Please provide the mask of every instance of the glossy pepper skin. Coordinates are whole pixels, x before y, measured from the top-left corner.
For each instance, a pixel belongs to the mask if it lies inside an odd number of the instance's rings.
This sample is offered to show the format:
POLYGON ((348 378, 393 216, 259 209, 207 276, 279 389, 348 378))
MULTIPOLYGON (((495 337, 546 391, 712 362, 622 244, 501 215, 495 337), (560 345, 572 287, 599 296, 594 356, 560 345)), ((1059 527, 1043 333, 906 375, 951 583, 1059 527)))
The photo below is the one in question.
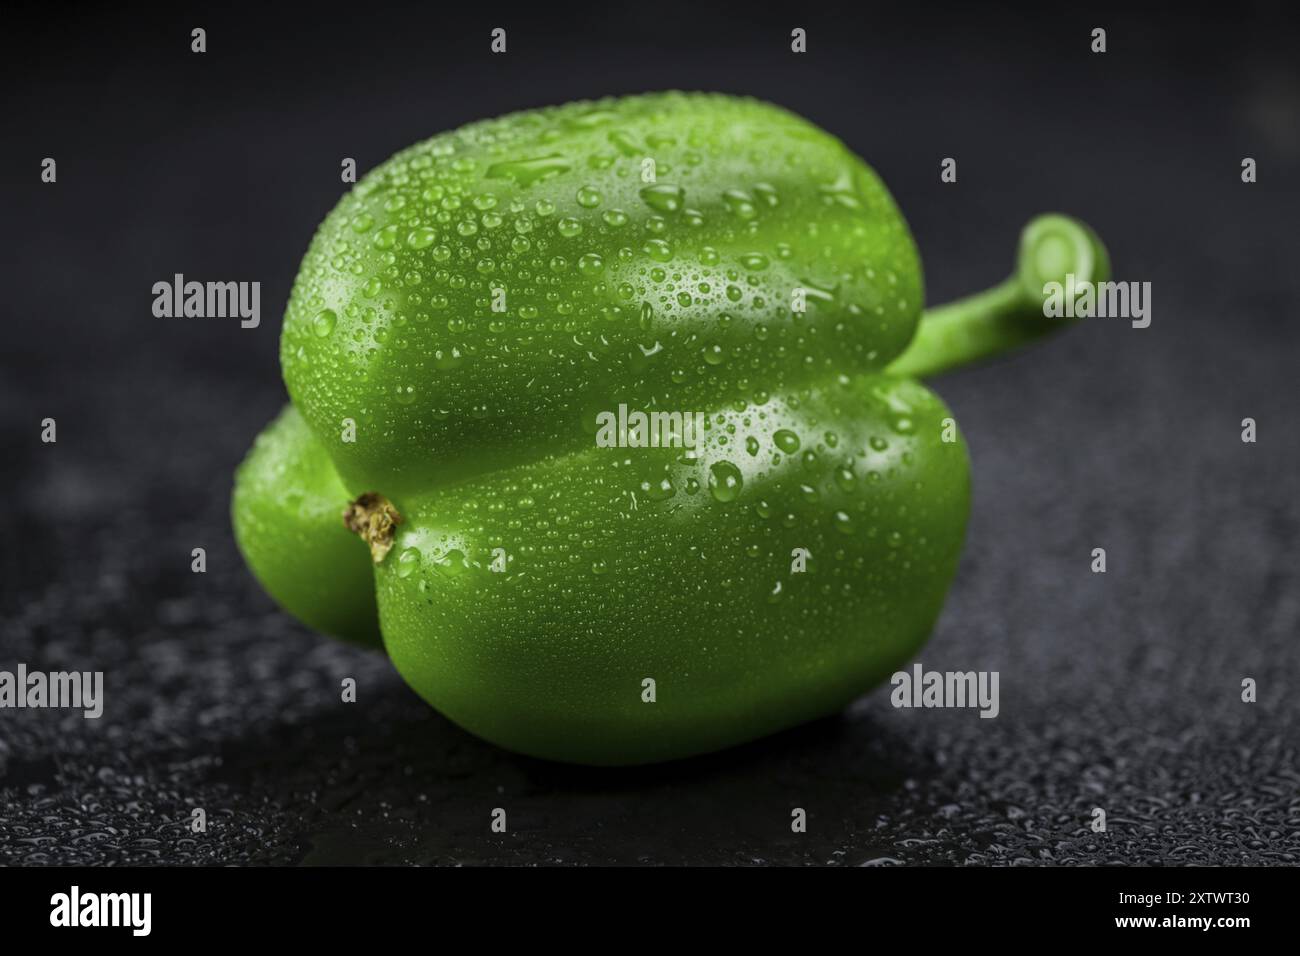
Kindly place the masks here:
POLYGON ((1102 278, 1105 252, 1080 223, 1047 216, 1026 232, 1018 275, 991 292, 930 315, 916 334, 923 304, 920 261, 906 225, 880 179, 836 138, 767 103, 718 95, 666 93, 529 111, 443 134, 398 154, 367 176, 325 220, 308 250, 286 314, 280 357, 293 405, 258 442, 238 475, 233 520, 247 561, 271 594, 309 625, 363 643, 374 639, 371 593, 384 646, 400 673, 423 698, 465 728, 504 747, 535 756, 589 764, 637 764, 717 750, 835 711, 908 661, 931 631, 959 557, 970 502, 967 448, 943 402, 907 375, 926 374, 1044 334, 1037 283, 1065 266, 1102 278), (597 415, 627 408, 703 413, 704 428, 694 448, 598 447, 597 415))

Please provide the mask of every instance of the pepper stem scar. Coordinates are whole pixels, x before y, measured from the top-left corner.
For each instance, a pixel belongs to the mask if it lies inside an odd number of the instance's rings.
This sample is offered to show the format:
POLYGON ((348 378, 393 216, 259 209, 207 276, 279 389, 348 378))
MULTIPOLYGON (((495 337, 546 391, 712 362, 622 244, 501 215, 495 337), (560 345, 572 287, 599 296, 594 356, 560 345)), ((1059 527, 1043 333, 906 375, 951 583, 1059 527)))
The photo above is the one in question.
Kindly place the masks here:
POLYGON ((342 516, 345 527, 362 538, 367 543, 374 563, 379 564, 393 547, 397 526, 403 522, 402 516, 387 498, 376 492, 366 492, 359 496, 344 509, 342 516))

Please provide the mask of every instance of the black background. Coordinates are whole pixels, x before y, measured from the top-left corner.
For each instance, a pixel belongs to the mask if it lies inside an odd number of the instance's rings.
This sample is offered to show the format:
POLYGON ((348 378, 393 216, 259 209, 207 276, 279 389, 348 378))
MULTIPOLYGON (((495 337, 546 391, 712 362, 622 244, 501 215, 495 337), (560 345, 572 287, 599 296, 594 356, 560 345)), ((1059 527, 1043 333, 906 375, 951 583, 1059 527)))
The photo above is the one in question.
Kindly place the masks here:
POLYGON ((1300 860, 1296 395, 1300 106, 1296 35, 1276 3, 1055 12, 892 4, 885 10, 797 4, 769 13, 652 3, 574 9, 362 4, 283 11, 254 5, 185 12, 18 5, 4 23, 1 407, 3 477, 0 666, 106 671, 106 717, 94 722, 60 711, 0 711, 0 863, 1107 863, 1294 863, 1300 860), (975 495, 966 551, 942 619, 920 658, 928 668, 1001 671, 1001 715, 891 709, 886 687, 863 697, 846 715, 716 756, 630 771, 582 770, 508 755, 461 732, 417 700, 384 660, 314 635, 276 610, 241 564, 228 525, 231 474, 255 434, 285 401, 276 361, 279 314, 312 231, 340 195, 339 160, 354 156, 363 173, 403 146, 477 118, 568 100, 670 87, 753 94, 796 110, 842 138, 879 170, 914 227, 933 303, 991 284, 1009 271, 1017 229, 1034 213, 1055 209, 1085 218, 1109 245, 1117 278, 1153 283, 1153 325, 1140 331, 1117 319, 1088 321, 1031 352, 938 380, 972 447, 975 495), (263 324, 153 318, 151 285, 178 272, 198 279, 261 280, 263 324), (358 678, 360 703, 338 703, 339 680, 358 678), (789 53, 790 27, 808 29, 809 53, 789 53), (487 51, 492 27, 510 31, 506 56, 487 51), (1109 53, 1089 53, 1091 27, 1108 28, 1109 53), (958 158, 959 183, 940 184, 939 160, 958 158), (512 832, 490 834, 489 813, 506 807, 512 832), (189 834, 190 808, 207 809, 209 832, 189 834), (189 53, 191 27, 208 29, 208 53, 189 53), (1109 573, 1089 573, 1091 548, 1107 548, 1109 573), (809 810, 809 833, 789 832, 793 806, 809 810), (1259 183, 1240 182, 1241 157, 1259 160, 1259 183), (58 159, 58 184, 39 182, 43 157, 58 159), (208 573, 190 573, 190 550, 207 548, 208 573), (1239 441, 1244 416, 1259 421, 1258 444, 1239 441), (40 443, 42 418, 58 420, 58 444, 40 443), (1258 703, 1239 701, 1244 676, 1259 681, 1258 703), (1107 834, 1088 829, 1094 806, 1108 812, 1107 834))

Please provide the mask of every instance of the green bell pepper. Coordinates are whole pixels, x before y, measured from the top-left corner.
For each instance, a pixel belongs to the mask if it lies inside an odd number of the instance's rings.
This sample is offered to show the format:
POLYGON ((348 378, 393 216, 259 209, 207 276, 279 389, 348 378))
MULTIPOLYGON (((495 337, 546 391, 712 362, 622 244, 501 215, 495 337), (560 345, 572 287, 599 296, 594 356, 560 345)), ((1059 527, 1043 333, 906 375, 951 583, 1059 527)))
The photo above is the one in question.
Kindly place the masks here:
POLYGON ((967 449, 944 403, 914 379, 1023 344, 1062 325, 1042 316, 1043 283, 1070 273, 1099 282, 1109 270, 1104 250, 1088 228, 1063 216, 1040 216, 1024 232, 1015 276, 990 291, 922 315, 922 269, 908 228, 880 178, 836 139, 795 115, 761 102, 721 95, 664 93, 526 111, 440 135, 391 157, 347 194, 316 233, 290 297, 280 348, 291 404, 256 444, 237 475, 232 514, 240 549, 269 594, 311 627, 385 650, 414 690, 456 723, 506 749, 586 764, 639 764, 716 750, 837 711, 910 659, 931 631, 959 558, 970 503, 967 449), (668 432, 619 425, 654 413, 680 413, 668 432))

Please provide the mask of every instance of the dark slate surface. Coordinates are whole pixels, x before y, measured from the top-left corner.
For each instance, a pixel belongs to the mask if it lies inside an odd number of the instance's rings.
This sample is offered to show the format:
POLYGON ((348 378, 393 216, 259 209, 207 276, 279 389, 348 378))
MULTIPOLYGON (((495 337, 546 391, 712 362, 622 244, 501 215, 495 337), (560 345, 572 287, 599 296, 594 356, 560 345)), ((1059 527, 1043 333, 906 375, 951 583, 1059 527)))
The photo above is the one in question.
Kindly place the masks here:
POLYGON ((1300 862, 1298 498, 1295 235, 1300 96, 1287 29, 1246 3, 1221 22, 1190 23, 1109 13, 1068 20, 946 13, 919 20, 805 13, 812 53, 788 55, 786 22, 603 14, 569 37, 544 20, 512 17, 510 55, 489 58, 483 28, 394 14, 360 30, 346 17, 278 23, 262 12, 207 17, 211 53, 187 54, 188 20, 121 23, 91 9, 71 21, 15 24, 7 62, 44 79, 6 88, 4 345, 0 357, 3 482, 0 665, 106 671, 107 715, 97 722, 54 711, 0 711, 0 863, 1055 863, 1280 864, 1300 862), (1145 332, 1097 319, 1030 353, 938 381, 973 447, 975 494, 967 548, 943 618, 920 658, 928 668, 1000 670, 1002 715, 891 709, 886 688, 862 697, 846 715, 717 756, 633 771, 581 770, 508 755, 457 730, 408 691, 384 659, 315 636, 277 611, 240 564, 226 517, 232 468, 284 398, 275 360, 279 313, 312 229, 338 196, 338 159, 355 155, 363 170, 416 139, 482 116, 579 97, 668 87, 750 92, 796 109, 840 135, 884 174, 915 229, 935 302, 989 284, 1006 272, 1017 228, 1033 212, 1056 208, 1087 218, 1108 242, 1119 278, 1153 282, 1154 322, 1145 332), (263 281, 264 325, 153 319, 149 287, 174 273, 263 281), (1085 53, 1093 19, 1110 26, 1111 54, 1085 53), (208 809, 210 832, 196 838, 185 827, 191 806, 208 809), (510 811, 511 834, 491 836, 487 814, 498 805, 510 811), (959 158, 959 185, 938 184, 942 156, 959 158), (43 156, 59 159, 58 186, 37 183, 43 156), (1260 183, 1239 183, 1241 156, 1259 159, 1260 183), (358 678, 360 703, 337 703, 342 677, 358 678), (789 832, 790 807, 809 809, 809 833, 789 832), (208 548, 208 574, 189 573, 189 551, 208 548), (58 445, 38 441, 43 417, 58 419, 58 445), (1259 420, 1258 444, 1238 440, 1243 416, 1259 420), (1089 573, 1089 551, 1108 550, 1108 574, 1089 573), (1259 681, 1258 703, 1239 701, 1244 676, 1259 681), (1108 811, 1108 834, 1087 828, 1096 806, 1108 811))

